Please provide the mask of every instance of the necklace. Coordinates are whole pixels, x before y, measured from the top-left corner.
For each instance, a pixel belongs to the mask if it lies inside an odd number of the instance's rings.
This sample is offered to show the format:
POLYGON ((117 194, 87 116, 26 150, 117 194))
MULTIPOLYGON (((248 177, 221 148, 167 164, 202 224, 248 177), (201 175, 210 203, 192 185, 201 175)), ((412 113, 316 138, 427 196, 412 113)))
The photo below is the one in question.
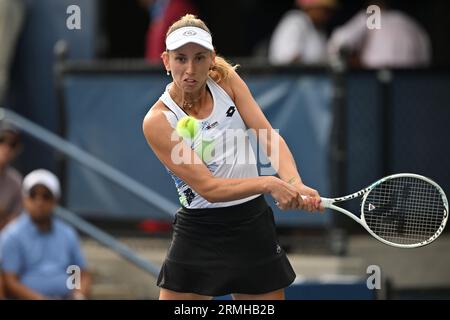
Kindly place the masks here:
POLYGON ((195 99, 194 100, 191 96, 190 98, 190 94, 185 94, 184 97, 179 97, 175 90, 172 90, 173 100, 181 100, 181 106, 183 109, 187 109, 189 110, 193 108, 195 104, 199 102, 201 100, 202 96, 201 94, 195 99))

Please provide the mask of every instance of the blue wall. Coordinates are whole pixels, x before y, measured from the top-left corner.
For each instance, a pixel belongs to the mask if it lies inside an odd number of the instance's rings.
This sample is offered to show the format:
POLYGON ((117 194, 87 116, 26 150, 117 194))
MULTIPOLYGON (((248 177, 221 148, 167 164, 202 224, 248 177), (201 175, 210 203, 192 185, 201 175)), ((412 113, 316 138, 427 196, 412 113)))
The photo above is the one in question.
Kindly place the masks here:
MULTIPOLYGON (((149 148, 142 133, 142 121, 149 108, 159 97, 168 82, 168 78, 158 75, 144 75, 136 73, 107 75, 96 74, 72 75, 66 77, 65 84, 67 119, 67 139, 173 201, 177 204, 177 196, 172 181, 159 161, 149 148)), ((274 128, 278 128, 290 146, 300 168, 303 180, 324 193, 328 193, 328 179, 327 156, 328 134, 331 123, 330 104, 330 83, 324 75, 296 76, 288 77, 280 75, 267 77, 248 77, 247 82, 274 128)), ((90 216, 106 214, 110 217, 145 218, 150 216, 163 217, 160 213, 145 202, 106 181, 95 173, 81 167, 70 161, 68 168, 67 184, 66 189, 69 208, 90 216)), ((279 214, 275 207, 277 221, 281 223, 306 223, 312 225, 324 225, 330 218, 326 215, 301 215, 297 212, 279 214)), ((265 174, 274 174, 272 170, 265 174)))
MULTIPOLYGON (((350 193, 358 190, 384 175, 396 172, 412 172, 422 174, 436 180, 447 191, 450 187, 450 178, 447 166, 450 161, 449 142, 450 128, 446 123, 450 117, 450 77, 426 72, 411 73, 405 72, 395 72, 389 96, 390 102, 387 109, 387 120, 383 115, 381 89, 376 72, 355 72, 346 77, 347 93, 347 187, 341 193, 350 193), (383 131, 387 128, 390 134, 389 143, 390 149, 386 150, 383 140, 383 131), (384 171, 383 158, 388 158, 389 167, 384 171)), ((173 185, 166 172, 147 145, 141 131, 142 120, 149 108, 161 94, 169 80, 165 75, 139 72, 95 73, 91 72, 66 75, 64 83, 67 115, 67 136, 69 140, 176 203, 177 196, 173 185)), ((269 74, 246 74, 245 79, 259 104, 274 127, 278 129, 291 148, 305 182, 318 190, 323 196, 334 197, 343 194, 331 194, 329 164, 330 132, 333 119, 332 110, 332 83, 327 72, 303 72, 298 74, 273 73, 269 74)), ((67 194, 69 208, 87 215, 105 215, 118 218, 130 218, 163 217, 163 215, 143 201, 106 181, 94 173, 70 162, 68 167, 67 194)), ((277 223, 313 226, 326 226, 332 223, 329 215, 317 215, 280 212, 275 208, 277 223)), ((351 207, 357 213, 359 208, 356 201, 351 207)))
MULTIPOLYGON (((69 58, 76 59, 91 59, 95 57, 95 48, 97 29, 98 0, 39 0, 37 1, 26 1, 26 16, 22 32, 18 43, 16 55, 11 72, 11 81, 9 95, 6 102, 6 107, 10 108, 54 132, 59 130, 59 114, 55 92, 55 86, 53 69, 54 63, 54 46, 58 40, 65 40, 69 47, 69 58), (79 5, 81 12, 81 30, 69 30, 66 25, 66 20, 69 16, 66 11, 69 5, 79 5)), ((34 141, 28 143, 20 162, 20 167, 25 173, 37 167, 44 167, 55 170, 55 153, 52 158, 47 156, 51 151, 41 144, 34 141), (27 159, 33 159, 32 163, 27 159)))

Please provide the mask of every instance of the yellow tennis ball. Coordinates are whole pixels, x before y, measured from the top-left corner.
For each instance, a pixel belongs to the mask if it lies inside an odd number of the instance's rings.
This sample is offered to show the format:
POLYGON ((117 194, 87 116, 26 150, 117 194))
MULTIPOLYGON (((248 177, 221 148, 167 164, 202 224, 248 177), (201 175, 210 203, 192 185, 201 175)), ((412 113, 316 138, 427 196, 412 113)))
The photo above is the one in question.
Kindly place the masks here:
POLYGON ((194 118, 190 116, 186 116, 179 120, 176 127, 176 131, 178 135, 184 138, 190 139, 194 138, 198 131, 198 121, 194 118))

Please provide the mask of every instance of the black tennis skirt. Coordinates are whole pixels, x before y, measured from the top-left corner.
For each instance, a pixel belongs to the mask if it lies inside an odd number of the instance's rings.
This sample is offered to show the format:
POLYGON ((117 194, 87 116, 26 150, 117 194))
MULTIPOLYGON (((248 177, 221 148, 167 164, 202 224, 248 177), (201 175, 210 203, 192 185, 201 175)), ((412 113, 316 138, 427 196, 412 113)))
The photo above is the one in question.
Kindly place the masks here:
POLYGON ((203 209, 195 209, 179 208, 173 223, 173 237, 158 278, 157 285, 173 291, 211 296, 219 296, 233 293, 250 294, 263 294, 289 286, 295 280, 295 273, 277 239, 274 218, 272 210, 267 204, 263 195, 239 205, 221 208, 203 209))

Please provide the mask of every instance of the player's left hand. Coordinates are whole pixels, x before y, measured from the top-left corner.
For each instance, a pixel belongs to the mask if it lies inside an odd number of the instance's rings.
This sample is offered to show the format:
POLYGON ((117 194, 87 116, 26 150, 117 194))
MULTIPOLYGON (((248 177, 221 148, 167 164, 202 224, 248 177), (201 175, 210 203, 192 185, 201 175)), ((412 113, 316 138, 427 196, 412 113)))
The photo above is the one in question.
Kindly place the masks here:
POLYGON ((297 190, 302 197, 303 199, 303 204, 301 208, 298 208, 304 210, 305 210, 309 212, 319 211, 323 213, 324 209, 321 205, 321 199, 319 194, 317 190, 314 189, 309 187, 302 183, 295 183, 297 184, 293 184, 293 185, 297 190))

